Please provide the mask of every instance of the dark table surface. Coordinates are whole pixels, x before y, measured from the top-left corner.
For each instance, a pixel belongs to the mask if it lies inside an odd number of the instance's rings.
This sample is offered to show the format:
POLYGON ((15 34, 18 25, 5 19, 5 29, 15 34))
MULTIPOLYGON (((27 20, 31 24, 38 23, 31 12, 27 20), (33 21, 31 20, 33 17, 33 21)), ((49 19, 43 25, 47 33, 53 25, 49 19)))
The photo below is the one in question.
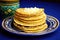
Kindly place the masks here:
MULTIPOLYGON (((1 27, 2 20, 0 16, 0 40, 60 40, 60 25, 59 27, 56 31, 50 34, 45 35, 41 36, 34 36, 30 37, 26 36, 21 36, 9 33, 3 30, 2 25, 1 27)), ((27 7, 35 7, 44 8, 45 10, 46 15, 47 14, 55 17, 60 21, 60 3, 50 2, 37 1, 21 1, 20 3, 20 7, 24 7, 22 8, 27 7)))

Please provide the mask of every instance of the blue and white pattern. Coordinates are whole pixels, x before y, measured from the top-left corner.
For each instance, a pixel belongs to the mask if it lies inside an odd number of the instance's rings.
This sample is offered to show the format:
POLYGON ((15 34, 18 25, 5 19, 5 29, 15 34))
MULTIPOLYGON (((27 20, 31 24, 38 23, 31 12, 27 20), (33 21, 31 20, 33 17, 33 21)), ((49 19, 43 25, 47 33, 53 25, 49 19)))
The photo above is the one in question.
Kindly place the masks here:
POLYGON ((49 27, 45 30, 41 32, 35 33, 28 33, 22 32, 12 27, 15 27, 12 25, 13 19, 13 17, 9 17, 3 20, 2 25, 2 26, 6 31, 19 35, 23 35, 32 36, 43 35, 54 32, 58 27, 59 25, 59 21, 54 17, 47 15, 47 21, 46 19, 48 26, 49 27))

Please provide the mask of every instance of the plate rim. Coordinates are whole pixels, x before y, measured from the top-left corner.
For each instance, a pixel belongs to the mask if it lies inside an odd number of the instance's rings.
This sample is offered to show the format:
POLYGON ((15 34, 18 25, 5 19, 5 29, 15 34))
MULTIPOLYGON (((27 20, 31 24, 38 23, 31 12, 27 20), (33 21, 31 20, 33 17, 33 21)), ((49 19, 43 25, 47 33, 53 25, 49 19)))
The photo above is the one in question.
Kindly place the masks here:
MULTIPOLYGON (((18 34, 14 32, 9 31, 4 26, 3 23, 4 24, 4 22, 8 18, 12 17, 13 18, 12 16, 6 18, 2 21, 2 26, 4 30, 8 31, 9 33, 17 34, 17 35, 29 35, 29 36, 37 36, 37 35, 32 35, 30 34, 30 35, 29 34, 18 34)), ((56 18, 52 16, 49 15, 46 16, 52 17, 57 20, 56 20, 58 23, 57 27, 51 32, 46 33, 47 34, 54 32, 59 27, 59 20, 56 18)), ((42 34, 42 35, 45 35, 45 34, 42 34)), ((39 35, 39 34, 38 34, 39 35)), ((41 35, 41 34, 40 34, 41 35)))

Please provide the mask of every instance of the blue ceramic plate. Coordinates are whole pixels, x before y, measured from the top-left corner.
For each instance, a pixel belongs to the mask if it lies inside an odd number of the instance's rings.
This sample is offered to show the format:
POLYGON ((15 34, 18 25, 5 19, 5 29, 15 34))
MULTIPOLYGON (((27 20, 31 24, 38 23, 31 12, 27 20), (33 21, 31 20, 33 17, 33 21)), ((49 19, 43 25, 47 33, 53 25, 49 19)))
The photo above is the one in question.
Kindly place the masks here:
POLYGON ((53 32, 57 29, 59 25, 59 21, 54 17, 47 15, 47 20, 46 21, 48 25, 48 28, 45 30, 41 32, 35 33, 28 33, 22 32, 22 31, 17 29, 16 27, 15 29, 13 24, 12 26, 13 18, 14 17, 9 17, 3 20, 2 25, 3 28, 7 31, 14 34, 21 35, 25 35, 32 36, 43 35, 48 34, 53 32))

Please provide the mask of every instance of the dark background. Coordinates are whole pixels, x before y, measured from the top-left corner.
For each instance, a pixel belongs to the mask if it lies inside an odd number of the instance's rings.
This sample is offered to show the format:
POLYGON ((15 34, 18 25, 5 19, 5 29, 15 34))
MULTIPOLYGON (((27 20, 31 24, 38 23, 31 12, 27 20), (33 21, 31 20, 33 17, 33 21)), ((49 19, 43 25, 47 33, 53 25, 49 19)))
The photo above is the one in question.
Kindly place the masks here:
MULTIPOLYGON (((60 0, 20 0, 20 7, 22 8, 29 7, 33 7, 44 8, 45 10, 46 15, 47 14, 55 17, 60 21, 60 0)), ((60 40, 60 25, 59 27, 56 31, 50 34, 45 35, 41 36, 30 36, 32 37, 27 36, 23 36, 12 34, 8 32, 7 32, 3 29, 1 25, 2 21, 1 16, 0 17, 0 40, 60 40)))
POLYGON ((60 2, 60 0, 19 0, 22 1, 33 1, 38 2, 36 1, 40 2, 39 1, 51 2, 60 2))

